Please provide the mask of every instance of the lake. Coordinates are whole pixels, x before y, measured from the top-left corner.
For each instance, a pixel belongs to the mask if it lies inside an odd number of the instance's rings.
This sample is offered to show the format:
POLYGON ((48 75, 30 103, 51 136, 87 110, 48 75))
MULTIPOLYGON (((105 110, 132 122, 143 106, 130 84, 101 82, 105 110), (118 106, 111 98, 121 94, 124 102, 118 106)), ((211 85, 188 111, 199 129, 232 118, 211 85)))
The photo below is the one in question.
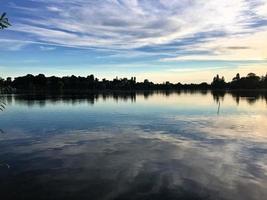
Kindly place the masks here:
POLYGON ((241 92, 229 93, 221 91, 215 92, 205 91, 199 92, 177 91, 175 92, 144 92, 112 93, 77 95, 2 95, 2 100, 7 104, 0 114, 0 196, 2 200, 31 199, 59 199, 126 200, 170 199, 195 200, 219 199, 226 200, 265 200, 267 196, 267 97, 266 93, 254 92, 241 92))

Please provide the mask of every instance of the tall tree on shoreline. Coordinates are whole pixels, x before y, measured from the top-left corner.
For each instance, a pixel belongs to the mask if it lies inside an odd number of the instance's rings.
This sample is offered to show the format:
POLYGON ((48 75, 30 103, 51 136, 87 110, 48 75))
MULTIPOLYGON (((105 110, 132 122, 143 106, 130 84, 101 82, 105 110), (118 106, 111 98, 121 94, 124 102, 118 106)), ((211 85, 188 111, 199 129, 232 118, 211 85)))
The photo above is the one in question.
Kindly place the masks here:
MULTIPOLYGON (((6 17, 6 13, 5 12, 1 15, 0 20, 0 30, 3 29, 7 28, 12 25, 10 24, 8 18, 6 17)), ((1 87, 3 83, 3 81, 1 77, 0 78, 0 90, 1 88, 1 87)))
POLYGON ((9 27, 10 26, 12 25, 10 24, 8 18, 6 17, 6 13, 3 13, 0 18, 0 29, 4 29, 9 27))
MULTIPOLYGON (((3 13, 0 17, 0 30, 7 28, 10 26, 12 25, 9 22, 8 18, 6 17, 6 13, 3 13)), ((0 111, 3 111, 4 110, 6 105, 4 101, 3 102, 1 95, 0 97, 0 111)), ((1 94, 1 90, 3 82, 2 78, 0 76, 0 92, 1 94)), ((2 133, 3 132, 0 128, 0 132, 2 133)))

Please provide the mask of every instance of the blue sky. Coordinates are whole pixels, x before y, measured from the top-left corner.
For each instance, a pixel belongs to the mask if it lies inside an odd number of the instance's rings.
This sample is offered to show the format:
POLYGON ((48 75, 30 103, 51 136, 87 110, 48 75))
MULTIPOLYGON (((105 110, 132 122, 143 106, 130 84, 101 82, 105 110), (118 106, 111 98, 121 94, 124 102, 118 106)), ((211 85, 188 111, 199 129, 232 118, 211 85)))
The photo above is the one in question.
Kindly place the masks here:
POLYGON ((72 74, 86 76, 92 73, 101 78, 126 77, 136 76, 141 82, 145 77, 157 83, 169 80, 173 82, 196 82, 209 81, 218 73, 229 79, 239 72, 244 75, 251 71, 264 75, 267 71, 267 0, 261 0, 136 0, 8 0, 1 0, 0 12, 7 12, 13 27, 0 32, 0 77, 24 75, 28 73, 63 76, 72 74))

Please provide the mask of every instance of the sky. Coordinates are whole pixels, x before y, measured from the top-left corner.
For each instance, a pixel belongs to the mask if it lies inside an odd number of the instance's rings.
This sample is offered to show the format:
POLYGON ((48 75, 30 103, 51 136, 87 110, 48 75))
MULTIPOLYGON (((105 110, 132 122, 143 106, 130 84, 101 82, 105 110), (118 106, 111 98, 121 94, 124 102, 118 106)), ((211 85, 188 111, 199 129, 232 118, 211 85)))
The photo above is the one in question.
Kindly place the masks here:
POLYGON ((189 83, 210 82, 216 74, 224 75, 226 80, 230 80, 239 72, 243 77, 251 71, 263 76, 267 73, 267 0, 261 0, 112 0, 1 0, 0 12, 7 12, 9 20, 12 24, 11 28, 0 31, 0 77, 14 77, 29 74, 40 74, 62 76, 70 75, 85 76, 93 74, 100 78, 129 77, 136 76, 138 81, 142 81, 146 78, 152 81, 161 83, 165 81, 189 83))

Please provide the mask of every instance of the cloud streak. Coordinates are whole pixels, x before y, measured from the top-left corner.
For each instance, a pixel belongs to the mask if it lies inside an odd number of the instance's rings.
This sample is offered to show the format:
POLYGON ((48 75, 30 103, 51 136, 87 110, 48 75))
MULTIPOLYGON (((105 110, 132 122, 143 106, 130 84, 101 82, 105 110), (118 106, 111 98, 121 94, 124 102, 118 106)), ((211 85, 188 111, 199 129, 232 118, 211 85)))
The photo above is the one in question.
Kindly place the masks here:
MULTIPOLYGON (((113 49, 133 49, 150 45, 154 46, 171 43, 182 40, 189 37, 194 37, 201 32, 222 32, 225 36, 256 31, 248 26, 266 17, 265 8, 267 4, 262 1, 256 6, 245 0, 224 0, 226 1, 214 0, 199 1, 193 0, 175 0, 171 1, 161 0, 148 1, 140 0, 129 0, 125 1, 117 0, 90 1, 86 0, 77 0, 71 1, 67 0, 53 1, 31 0, 36 3, 39 2, 39 6, 35 9, 38 11, 29 16, 23 16, 12 30, 18 32, 23 32, 25 36, 32 37, 39 41, 51 42, 63 45, 71 45, 79 47, 107 47, 113 49)), ((201 39, 209 41, 209 35, 204 34, 201 39)))

